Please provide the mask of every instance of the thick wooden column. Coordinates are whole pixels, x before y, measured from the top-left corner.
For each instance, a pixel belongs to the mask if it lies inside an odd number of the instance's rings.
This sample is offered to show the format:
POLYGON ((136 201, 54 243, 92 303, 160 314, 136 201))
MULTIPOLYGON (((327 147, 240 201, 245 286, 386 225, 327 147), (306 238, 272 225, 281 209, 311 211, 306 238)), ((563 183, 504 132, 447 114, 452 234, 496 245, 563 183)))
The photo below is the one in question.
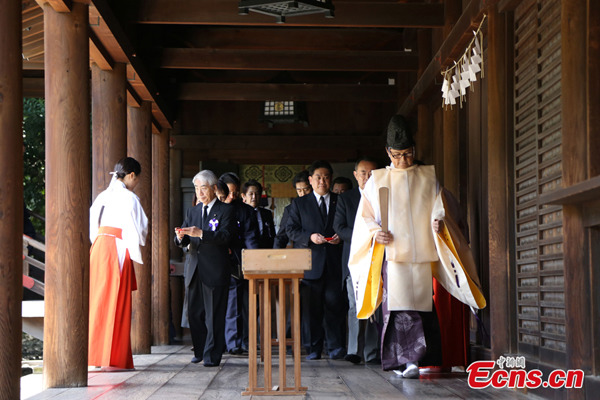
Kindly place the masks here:
POLYGON ((95 63, 91 65, 92 75, 92 199, 95 199, 98 194, 107 188, 111 178, 108 172, 112 171, 114 166, 118 160, 126 156, 127 152, 127 112, 126 83, 126 68, 124 63, 116 63, 112 70, 103 70, 95 63))
POLYGON ((181 260, 183 254, 181 248, 176 246, 172 238, 175 226, 180 226, 183 221, 182 213, 181 186, 182 170, 183 166, 182 161, 182 150, 171 148, 169 151, 169 183, 170 189, 169 193, 170 213, 170 228, 169 232, 171 236, 170 245, 170 259, 177 260, 181 260))
MULTIPOLYGON (((567 187, 587 179, 587 91, 587 0, 561 0, 561 38, 562 72, 561 76, 562 126, 563 186, 567 187)), ((593 355, 592 350, 591 303, 589 244, 580 207, 573 205, 565 205, 563 209, 564 269, 567 362, 567 368, 580 368, 587 372, 591 371, 593 355)), ((584 398, 584 391, 568 391, 568 398, 584 398)))
MULTIPOLYGON (((418 121, 418 133, 415 139, 417 143, 417 158, 427 164, 433 164, 433 149, 434 145, 432 127, 432 122, 433 116, 428 104, 419 103, 417 107, 418 121)), ((431 30, 421 29, 418 33, 418 45, 419 63, 418 76, 420 77, 429 63, 432 55, 432 37, 431 30)))
POLYGON ((151 102, 142 102, 140 107, 127 106, 127 127, 128 131, 127 142, 127 150, 128 156, 135 158, 141 165, 142 170, 139 182, 134 192, 139 196, 143 208, 148 218, 149 227, 146 243, 142 250, 143 265, 134 263, 138 289, 133 293, 132 316, 132 330, 131 334, 132 350, 134 354, 147 354, 151 352, 152 339, 151 328, 152 252, 152 165, 152 141, 151 102))
POLYGON ((513 336, 509 318, 511 314, 510 301, 511 295, 509 278, 510 274, 509 240, 508 235, 510 228, 508 219, 509 211, 509 196, 508 189, 510 185, 508 160, 508 151, 507 140, 509 135, 507 121, 509 116, 507 82, 508 76, 506 54, 506 34, 505 15, 492 11, 488 15, 488 53, 486 76, 488 86, 487 109, 488 118, 487 163, 487 178, 488 216, 488 237, 493 239, 489 241, 489 261, 490 297, 489 301, 491 325, 490 339, 493 359, 511 351, 510 338, 513 336))
MULTIPOLYGON (((443 110, 443 143, 437 145, 443 145, 443 186, 454 194, 457 199, 461 198, 460 193, 460 189, 459 128, 459 104, 443 110)), ((447 0, 444 2, 445 10, 445 25, 443 29, 445 37, 451 32, 452 28, 462 13, 462 0, 447 0)))
POLYGON ((89 263, 90 147, 90 116, 88 10, 87 4, 73 3, 70 12, 58 13, 47 3, 43 5, 44 17, 46 120, 46 247, 44 349, 44 387, 74 387, 87 385, 89 278, 89 263))
POLYGON ((597 79, 597 72, 600 67, 600 2, 591 0, 588 3, 588 24, 589 30, 588 45, 588 69, 587 73, 588 81, 588 94, 589 98, 588 105, 588 114, 589 122, 588 131, 589 145, 588 149, 589 177, 600 175, 600 144, 600 113, 597 112, 600 110, 600 79, 597 79))
POLYGON ((0 85, 0 181, 2 185, 0 192, 0 311, 0 370, 0 393, 7 398, 17 399, 20 395, 20 369, 22 332, 21 322, 22 270, 23 198, 23 156, 22 121, 23 99, 22 94, 21 3, 13 0, 0 0, 0 85))
POLYGON ((152 179, 153 183, 152 220, 152 235, 153 239, 152 244, 152 312, 153 334, 153 345, 165 345, 169 343, 169 331, 170 303, 169 299, 170 281, 170 266, 169 253, 170 241, 169 216, 169 149, 168 145, 169 135, 167 129, 152 135, 152 179))

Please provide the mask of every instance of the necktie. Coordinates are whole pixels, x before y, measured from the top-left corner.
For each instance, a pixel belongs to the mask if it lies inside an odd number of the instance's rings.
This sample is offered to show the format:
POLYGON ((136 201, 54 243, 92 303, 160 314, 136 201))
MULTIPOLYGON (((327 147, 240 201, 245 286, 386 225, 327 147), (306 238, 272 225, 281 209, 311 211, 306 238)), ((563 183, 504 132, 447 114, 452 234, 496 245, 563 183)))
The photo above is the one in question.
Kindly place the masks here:
POLYGON ((204 230, 208 222, 208 205, 205 205, 203 210, 202 225, 202 229, 204 230))
POLYGON ((259 228, 260 233, 262 236, 263 228, 263 227, 261 215, 260 211, 257 209, 255 209, 255 211, 259 228))
POLYGON ((327 220, 327 210, 323 196, 321 196, 320 199, 320 209, 323 221, 326 222, 327 220))

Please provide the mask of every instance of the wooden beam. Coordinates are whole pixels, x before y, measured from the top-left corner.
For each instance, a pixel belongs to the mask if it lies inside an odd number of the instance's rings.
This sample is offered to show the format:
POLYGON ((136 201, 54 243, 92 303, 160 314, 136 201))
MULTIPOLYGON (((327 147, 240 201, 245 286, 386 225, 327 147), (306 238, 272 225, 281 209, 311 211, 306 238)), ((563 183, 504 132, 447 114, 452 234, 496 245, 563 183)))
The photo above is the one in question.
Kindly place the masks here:
POLYGON ((114 62, 110 55, 106 50, 103 45, 92 30, 90 30, 89 35, 90 35, 90 39, 89 43, 90 47, 90 58, 100 69, 105 70, 112 70, 114 66, 114 62))
POLYGON ((42 61, 29 61, 25 59, 23 59, 23 70, 44 70, 44 62, 42 61))
POLYGON ((415 71, 418 67, 418 56, 412 53, 385 51, 357 51, 353 52, 337 51, 300 51, 282 50, 274 51, 241 49, 237 50, 221 49, 175 48, 165 48, 162 53, 160 67, 171 69, 224 69, 243 70, 338 71, 415 71))
POLYGON ((253 152, 257 151, 288 150, 292 149, 304 151, 313 149, 316 143, 334 153, 331 149, 370 149, 382 150, 384 146, 384 138, 380 135, 345 136, 329 135, 312 135, 308 136, 298 135, 291 136, 273 135, 172 135, 171 140, 171 148, 185 150, 208 150, 213 151, 221 149, 249 151, 253 152))
POLYGON ((362 156, 368 156, 379 159, 384 145, 376 149, 350 148, 337 149, 333 151, 329 148, 323 148, 315 149, 314 147, 297 149, 257 150, 235 150, 225 149, 203 150, 197 151, 192 154, 183 155, 187 165, 194 164, 197 166, 199 161, 223 161, 240 164, 302 164, 307 165, 311 163, 316 159, 325 159, 331 162, 353 162, 362 156))
POLYGON ((521 0, 499 0, 498 3, 498 8, 497 6, 498 11, 502 13, 509 12, 515 10, 518 5, 523 1, 521 0))
POLYGON ((178 100, 223 100, 246 101, 261 101, 274 99, 304 101, 383 102, 397 102, 395 85, 362 85, 358 84, 352 85, 336 84, 286 84, 236 83, 186 83, 181 85, 178 100))
POLYGON ((127 81, 127 105, 133 107, 140 107, 143 100, 141 99, 137 93, 131 86, 127 81))
POLYGON ((35 10, 41 10, 38 4, 35 0, 22 0, 21 5, 21 11, 23 15, 27 14, 35 10))
POLYGON ((595 176, 568 187, 555 190, 544 194, 540 196, 539 200, 541 204, 572 205, 580 205, 600 199, 600 176, 595 176))
POLYGON ((404 115, 409 115, 420 101, 441 85, 441 72, 443 68, 451 63, 456 55, 460 56, 473 36, 472 30, 477 27, 485 12, 495 6, 498 0, 472 0, 464 11, 459 19, 436 53, 427 67, 400 108, 399 112, 404 115), (436 80, 439 80, 439 84, 435 84, 436 80))
POLYGON ((43 98, 45 93, 44 88, 44 78, 23 78, 23 97, 38 97, 43 98))
POLYGON ((47 1, 56 12, 61 12, 63 13, 70 12, 72 8, 73 2, 70 0, 44 0, 47 1))
POLYGON ((29 38, 35 35, 43 32, 43 13, 40 13, 33 19, 27 22, 23 22, 23 26, 22 37, 24 40, 29 38))
MULTIPOLYGON (((347 27, 412 27, 433 28, 443 26, 443 4, 415 4, 384 1, 353 1, 335 0, 335 18, 325 18, 321 15, 311 15, 295 17, 291 17, 286 20, 285 26, 308 26, 347 27)), ((150 24, 188 24, 211 25, 239 25, 264 26, 275 25, 275 19, 269 16, 253 13, 246 15, 238 15, 238 0, 155 0, 142 2, 136 22, 150 24)))
MULTIPOLYGON (((313 27, 286 27, 282 29, 278 27, 261 27, 243 28, 237 27, 188 25, 184 26, 169 25, 169 31, 181 38, 185 38, 185 43, 190 43, 189 47, 226 49, 261 48, 265 49, 324 50, 396 50, 404 48, 403 41, 403 30, 394 28, 379 28, 365 29, 355 28, 337 29, 313 27)), ((144 27, 148 30, 162 32, 164 26, 144 27)))
POLYGON ((158 107, 153 110, 154 117, 159 121, 162 127, 171 128, 172 117, 165 100, 159 95, 155 84, 146 68, 145 64, 138 58, 134 48, 128 36, 123 29, 119 21, 114 14, 112 7, 107 0, 94 0, 92 6, 90 6, 89 21, 91 29, 112 58, 114 62, 120 62, 128 64, 128 71, 131 67, 135 72, 135 82, 130 82, 131 86, 137 91, 140 98, 156 103, 158 107))

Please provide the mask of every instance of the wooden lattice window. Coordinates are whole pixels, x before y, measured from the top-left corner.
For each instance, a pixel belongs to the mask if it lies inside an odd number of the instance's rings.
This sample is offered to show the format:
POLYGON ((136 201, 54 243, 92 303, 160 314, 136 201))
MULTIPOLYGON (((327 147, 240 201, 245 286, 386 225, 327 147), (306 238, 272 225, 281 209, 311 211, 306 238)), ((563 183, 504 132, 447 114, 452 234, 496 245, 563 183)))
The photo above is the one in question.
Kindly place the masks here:
POLYGON ((518 337, 517 341, 519 353, 531 355, 543 362, 559 364, 564 360, 566 348, 564 294, 564 275, 562 243, 562 207, 539 204, 539 196, 560 187, 562 178, 561 85, 561 51, 560 0, 523 0, 514 12, 514 161, 516 288, 517 321, 518 337))

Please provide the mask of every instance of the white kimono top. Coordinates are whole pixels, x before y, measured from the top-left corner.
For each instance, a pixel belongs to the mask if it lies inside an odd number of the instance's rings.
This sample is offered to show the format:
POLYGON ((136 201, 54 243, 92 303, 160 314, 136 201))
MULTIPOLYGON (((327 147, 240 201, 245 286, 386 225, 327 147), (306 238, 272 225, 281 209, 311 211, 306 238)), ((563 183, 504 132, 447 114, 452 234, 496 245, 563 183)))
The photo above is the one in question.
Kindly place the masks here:
POLYGON ((148 230, 148 220, 137 195, 131 191, 127 189, 123 182, 113 178, 110 183, 108 188, 97 196, 90 209, 90 239, 93 244, 97 235, 99 226, 108 226, 122 229, 122 240, 116 239, 119 257, 120 266, 122 270, 126 250, 129 250, 129 255, 132 260, 142 265, 143 263, 140 246, 144 246, 148 230), (104 207, 100 221, 100 215, 103 205, 104 207))
POLYGON ((381 230, 381 214, 379 206, 379 187, 389 187, 389 202, 388 219, 389 231, 393 236, 393 241, 385 248, 385 256, 387 263, 387 279, 385 283, 383 296, 389 310, 403 310, 432 311, 432 274, 431 263, 439 260, 434 240, 434 233, 431 226, 433 219, 444 219, 444 209, 434 211, 438 189, 434 166, 414 165, 406 169, 398 169, 391 166, 382 169, 374 170, 371 177, 366 184, 357 212, 353 233, 349 263, 349 268, 353 281, 357 305, 362 303, 365 282, 370 265, 372 247, 376 233, 381 230))

